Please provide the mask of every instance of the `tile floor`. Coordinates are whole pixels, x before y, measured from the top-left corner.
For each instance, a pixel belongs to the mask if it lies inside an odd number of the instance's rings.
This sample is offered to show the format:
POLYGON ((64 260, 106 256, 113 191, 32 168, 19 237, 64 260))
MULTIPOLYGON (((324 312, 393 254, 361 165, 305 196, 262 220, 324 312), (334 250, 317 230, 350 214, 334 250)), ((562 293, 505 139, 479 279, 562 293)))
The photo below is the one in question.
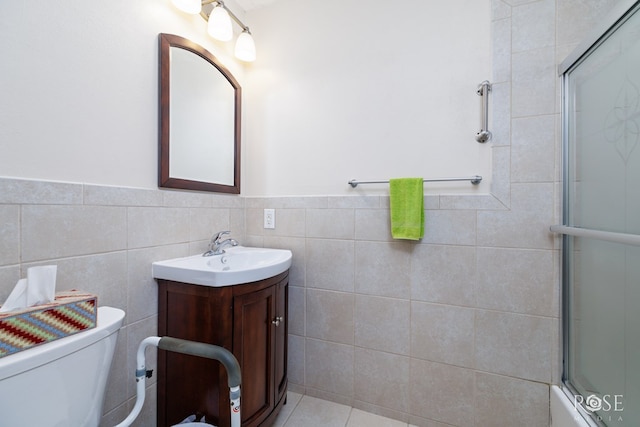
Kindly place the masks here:
POLYGON ((288 391, 287 401, 272 427, 412 427, 406 423, 369 413, 344 405, 288 391))

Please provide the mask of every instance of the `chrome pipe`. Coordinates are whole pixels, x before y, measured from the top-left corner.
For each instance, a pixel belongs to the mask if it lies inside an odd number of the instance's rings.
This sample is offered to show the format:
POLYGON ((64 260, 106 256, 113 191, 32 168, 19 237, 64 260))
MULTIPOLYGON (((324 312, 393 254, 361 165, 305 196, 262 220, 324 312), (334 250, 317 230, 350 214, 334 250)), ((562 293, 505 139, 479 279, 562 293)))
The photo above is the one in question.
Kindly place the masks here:
POLYGON ((492 135, 488 128, 488 94, 491 89, 491 85, 489 81, 486 80, 481 83, 478 86, 476 93, 483 98, 481 106, 481 129, 477 133, 475 137, 476 141, 480 143, 484 143, 491 139, 492 135))

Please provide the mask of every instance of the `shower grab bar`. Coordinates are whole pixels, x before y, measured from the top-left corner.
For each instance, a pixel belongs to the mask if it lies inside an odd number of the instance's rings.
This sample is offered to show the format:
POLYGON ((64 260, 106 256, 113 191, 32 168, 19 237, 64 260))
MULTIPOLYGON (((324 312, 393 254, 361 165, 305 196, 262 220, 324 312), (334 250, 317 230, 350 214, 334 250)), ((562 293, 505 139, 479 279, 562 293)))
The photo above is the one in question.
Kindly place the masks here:
MULTIPOLYGON (((437 182, 460 181, 469 181, 475 185, 479 184, 482 180, 482 176, 476 175, 471 177, 462 177, 444 178, 428 179, 424 179, 423 182, 437 182)), ((380 184, 389 183, 389 180, 380 180, 364 181, 360 181, 353 179, 347 183, 353 188, 356 188, 360 184, 380 184)))
POLYGON ((491 139, 492 135, 488 128, 488 94, 491 89, 491 85, 489 81, 485 80, 479 84, 476 93, 483 98, 481 106, 481 129, 477 133, 475 137, 476 141, 480 143, 484 143, 491 139))
POLYGON ((640 246, 640 235, 624 233, 603 231, 570 226, 558 225, 553 225, 549 227, 552 233, 572 236, 590 238, 616 243, 636 246, 640 246))

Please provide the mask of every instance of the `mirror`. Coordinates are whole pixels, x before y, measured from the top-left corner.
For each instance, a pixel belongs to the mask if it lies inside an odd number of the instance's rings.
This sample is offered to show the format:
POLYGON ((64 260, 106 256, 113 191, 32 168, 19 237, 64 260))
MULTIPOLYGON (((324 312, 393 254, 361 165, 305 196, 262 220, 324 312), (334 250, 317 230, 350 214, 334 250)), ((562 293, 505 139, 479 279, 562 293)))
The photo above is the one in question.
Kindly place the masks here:
POLYGON ((159 162, 159 187, 240 194, 240 145, 241 89, 238 83, 228 70, 209 52, 197 44, 179 36, 160 33, 160 139, 159 162))

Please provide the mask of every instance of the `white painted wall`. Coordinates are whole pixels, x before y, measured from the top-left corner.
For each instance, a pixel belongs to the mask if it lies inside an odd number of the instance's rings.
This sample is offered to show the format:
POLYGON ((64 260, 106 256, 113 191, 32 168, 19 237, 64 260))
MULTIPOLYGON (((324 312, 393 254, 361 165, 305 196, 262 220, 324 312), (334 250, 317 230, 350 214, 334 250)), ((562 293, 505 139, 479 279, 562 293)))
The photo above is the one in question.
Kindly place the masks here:
MULTIPOLYGON (((244 100, 242 194, 251 196, 335 194, 355 194, 346 183, 349 179, 386 179, 397 176, 433 177, 481 174, 485 179, 479 188, 466 183, 429 186, 431 192, 488 192, 490 177, 490 144, 478 144, 472 139, 479 126, 480 98, 474 93, 478 83, 491 75, 489 43, 490 0, 408 0, 392 3, 379 0, 279 0, 244 14, 233 8, 250 25, 257 43, 258 61, 246 68, 231 57, 231 44, 222 44, 207 37, 203 19, 179 13, 165 0, 114 0, 99 2, 80 0, 23 0, 0 2, 0 26, 3 30, 0 67, 0 176, 150 188, 157 187, 158 95, 158 33, 167 32, 190 38, 215 54, 242 84, 244 100)), ((354 191, 388 191, 386 186, 361 187, 354 191)))
POLYGON ((112 0, 106 1, 62 0, 54 2, 43 0, 0 1, 0 26, 3 36, 0 65, 0 176, 4 176, 148 188, 157 188, 158 116, 158 34, 162 32, 177 34, 195 41, 217 56, 242 84, 243 68, 230 54, 231 44, 217 43, 206 34, 206 22, 200 17, 183 14, 173 7, 168 0, 112 0))
POLYGON ((389 191, 387 186, 363 186, 354 191, 346 183, 351 179, 385 179, 402 176, 436 177, 482 175, 485 179, 479 188, 468 184, 430 184, 428 192, 488 192, 491 172, 490 144, 479 144, 473 139, 480 126, 480 99, 475 92, 478 84, 491 76, 490 24, 491 0, 405 0, 401 2, 348 0, 280 0, 247 13, 247 20, 256 39, 258 59, 247 71, 245 116, 248 126, 243 139, 245 176, 242 193, 250 195, 305 195, 389 191))

